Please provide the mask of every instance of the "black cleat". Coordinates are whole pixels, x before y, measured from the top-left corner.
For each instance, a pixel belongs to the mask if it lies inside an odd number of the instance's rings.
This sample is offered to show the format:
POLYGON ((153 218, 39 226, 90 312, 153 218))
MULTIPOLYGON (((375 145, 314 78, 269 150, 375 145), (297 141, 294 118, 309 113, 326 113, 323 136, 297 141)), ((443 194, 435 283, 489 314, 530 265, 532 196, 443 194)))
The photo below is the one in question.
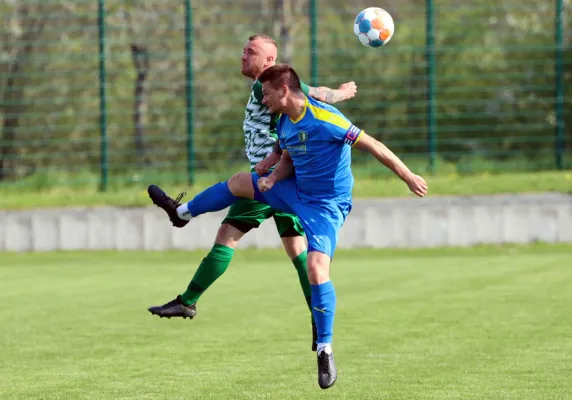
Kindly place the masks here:
POLYGON ((181 317, 185 319, 188 318, 192 319, 197 315, 196 307, 196 303, 189 306, 185 305, 181 300, 180 294, 177 298, 161 306, 153 306, 148 308, 148 310, 151 314, 160 316, 161 318, 165 317, 169 318, 174 317, 181 317))
POLYGON ((148 192, 149 196, 155 205, 163 209, 167 214, 173 226, 180 228, 184 227, 189 221, 179 218, 177 212, 177 208, 181 205, 180 201, 186 194, 186 192, 183 192, 178 195, 176 199, 171 198, 161 189, 155 185, 150 185, 148 188, 148 192))
POLYGON ((318 370, 318 381, 319 385, 322 389, 326 389, 330 387, 334 384, 337 379, 337 371, 332 350, 328 347, 327 349, 323 349, 317 354, 318 370))
POLYGON ((312 318, 312 344, 311 348, 313 352, 317 351, 317 341, 318 337, 317 332, 317 328, 314 320, 312 318))

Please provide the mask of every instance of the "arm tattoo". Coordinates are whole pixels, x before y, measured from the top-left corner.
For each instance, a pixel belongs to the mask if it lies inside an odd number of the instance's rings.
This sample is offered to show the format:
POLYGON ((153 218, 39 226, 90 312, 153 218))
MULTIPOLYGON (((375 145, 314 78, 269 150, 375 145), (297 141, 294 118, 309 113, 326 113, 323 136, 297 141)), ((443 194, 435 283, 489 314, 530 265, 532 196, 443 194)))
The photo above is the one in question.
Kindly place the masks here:
POLYGON ((282 150, 280 146, 279 140, 278 140, 274 143, 272 151, 277 154, 280 155, 282 154, 282 150))
POLYGON ((326 97, 325 99, 326 103, 333 104, 334 102, 335 94, 334 96, 334 91, 330 89, 331 90, 326 90, 326 97))
POLYGON ((325 103, 332 104, 342 101, 345 99, 343 93, 338 90, 331 89, 326 87, 324 87, 320 88, 320 90, 323 95, 324 100, 323 100, 325 103))
POLYGON ((333 104, 345 99, 344 95, 338 90, 331 89, 327 87, 310 87, 309 94, 312 97, 329 104, 333 104))

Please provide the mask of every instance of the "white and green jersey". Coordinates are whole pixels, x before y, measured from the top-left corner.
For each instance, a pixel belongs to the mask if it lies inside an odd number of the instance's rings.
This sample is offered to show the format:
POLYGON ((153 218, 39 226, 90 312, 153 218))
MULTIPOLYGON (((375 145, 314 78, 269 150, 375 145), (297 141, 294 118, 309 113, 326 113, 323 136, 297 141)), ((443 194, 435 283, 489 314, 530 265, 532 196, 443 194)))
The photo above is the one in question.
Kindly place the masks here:
MULTIPOLYGON (((245 117, 243 127, 245 142, 245 152, 252 168, 260 161, 265 158, 267 154, 271 152, 274 144, 277 140, 276 125, 279 115, 275 114, 271 114, 266 106, 262 104, 263 95, 262 90, 262 84, 256 79, 252 86, 252 90, 245 111, 245 117)), ((301 86, 304 93, 308 96, 309 87, 302 82, 301 86)))

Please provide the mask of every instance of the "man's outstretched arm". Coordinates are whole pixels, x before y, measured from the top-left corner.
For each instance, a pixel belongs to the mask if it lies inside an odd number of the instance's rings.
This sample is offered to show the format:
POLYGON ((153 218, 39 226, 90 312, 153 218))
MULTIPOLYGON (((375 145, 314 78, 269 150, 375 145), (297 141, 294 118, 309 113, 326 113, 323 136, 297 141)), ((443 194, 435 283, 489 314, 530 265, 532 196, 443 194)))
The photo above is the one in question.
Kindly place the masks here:
POLYGON ((381 142, 363 132, 361 132, 357 141, 354 146, 357 149, 368 152, 373 155, 376 159, 392 171, 401 179, 406 183, 411 191, 418 196, 422 197, 427 194, 428 189, 427 184, 423 178, 410 171, 403 161, 381 142))
POLYGON ((355 97, 357 91, 357 87, 354 81, 341 84, 338 89, 332 89, 328 87, 323 86, 317 87, 309 87, 309 91, 308 94, 315 99, 329 104, 333 104, 338 102, 347 100, 355 97))

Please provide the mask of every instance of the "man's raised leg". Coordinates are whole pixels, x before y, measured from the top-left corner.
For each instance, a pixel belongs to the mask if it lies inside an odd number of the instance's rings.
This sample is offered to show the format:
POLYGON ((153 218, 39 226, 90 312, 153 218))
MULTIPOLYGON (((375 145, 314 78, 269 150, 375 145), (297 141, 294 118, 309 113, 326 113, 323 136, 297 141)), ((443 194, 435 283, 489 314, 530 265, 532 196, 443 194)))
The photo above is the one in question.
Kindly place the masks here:
POLYGON ((174 227, 184 227, 192 217, 196 217, 202 214, 210 212, 215 212, 227 208, 235 202, 241 197, 250 198, 254 198, 254 189, 251 173, 242 172, 236 174, 227 181, 218 183, 197 194, 191 201, 180 205, 179 201, 181 196, 174 200, 167 195, 162 189, 155 185, 149 186, 148 193, 154 204, 165 210, 174 227))

